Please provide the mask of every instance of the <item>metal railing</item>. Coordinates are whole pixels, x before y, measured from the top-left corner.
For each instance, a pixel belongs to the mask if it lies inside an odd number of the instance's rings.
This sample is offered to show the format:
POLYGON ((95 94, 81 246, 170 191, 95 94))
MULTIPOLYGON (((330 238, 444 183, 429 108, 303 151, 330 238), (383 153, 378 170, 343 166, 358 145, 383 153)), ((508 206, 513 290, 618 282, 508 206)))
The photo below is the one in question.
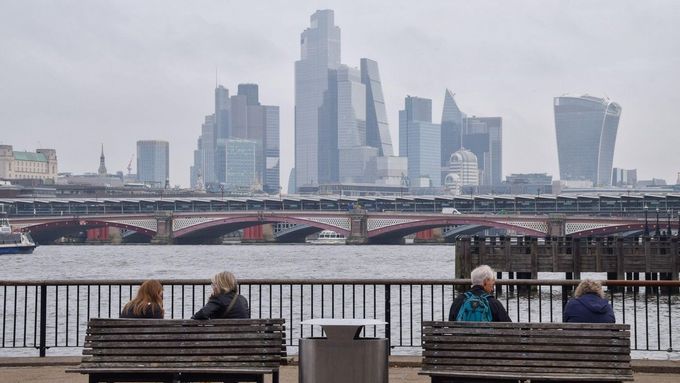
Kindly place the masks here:
MULTIPOLYGON (((240 293, 250 301, 252 318, 286 318, 286 341, 288 346, 296 348, 299 338, 322 335, 320 328, 303 327, 300 322, 306 319, 323 317, 336 318, 373 318, 387 321, 387 326, 375 326, 364 330, 366 336, 389 337, 394 352, 416 354, 420 352, 420 333, 422 320, 447 320, 449 307, 455 296, 469 286, 469 280, 374 280, 332 279, 324 280, 291 279, 287 280, 241 280, 240 293)), ((1 335, 0 349, 36 348, 41 356, 45 356, 47 349, 66 347, 82 347, 88 319, 92 317, 117 318, 121 308, 135 295, 141 280, 100 280, 0 281, 0 296, 2 300, 1 335)), ((607 295, 615 311, 617 322, 631 324, 631 349, 641 351, 675 352, 680 340, 680 296, 674 293, 680 288, 680 281, 602 281, 607 287, 607 295)), ((578 281, 568 280, 498 280, 495 295, 504 305, 514 322, 561 322, 563 308, 578 281)), ((209 280, 179 280, 163 280, 165 318, 188 318, 205 304, 211 292, 209 280)))

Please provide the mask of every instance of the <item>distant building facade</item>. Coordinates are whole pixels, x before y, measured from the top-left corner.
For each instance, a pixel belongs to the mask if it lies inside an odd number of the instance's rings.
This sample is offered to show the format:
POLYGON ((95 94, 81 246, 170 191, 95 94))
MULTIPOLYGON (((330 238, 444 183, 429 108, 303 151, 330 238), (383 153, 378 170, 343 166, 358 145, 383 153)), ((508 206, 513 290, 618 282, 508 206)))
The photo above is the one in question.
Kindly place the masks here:
POLYGON ((12 181, 15 180, 39 180, 46 183, 55 183, 58 172, 58 166, 56 150, 52 149, 37 149, 36 152, 14 151, 12 145, 0 145, 0 179, 12 181))
POLYGON ((222 172, 218 176, 225 181, 223 183, 224 190, 232 192, 248 192, 252 190, 259 189, 257 166, 258 142, 253 140, 237 139, 220 139, 218 142, 217 159, 220 164, 224 164, 222 172))
POLYGON ((462 139, 463 127, 463 121, 466 116, 459 108, 454 99, 454 94, 447 88, 445 94, 441 122, 441 164, 444 178, 448 174, 448 170, 452 154, 463 147, 462 139))
POLYGON ((479 185, 479 179, 478 158, 474 153, 464 148, 462 148, 451 155, 449 163, 449 175, 453 174, 457 176, 461 186, 475 186, 479 185))
POLYGON ((137 142, 137 173, 138 181, 148 184, 154 187, 161 188, 166 186, 169 181, 169 144, 167 141, 153 140, 141 140, 137 142))
POLYGON ((618 125, 622 109, 620 105, 605 99, 585 95, 580 97, 563 96, 554 98, 554 105, 555 123, 560 173, 560 179, 566 181, 590 181, 595 186, 612 186, 612 167, 618 125))
MULTIPOLYGON (((190 167, 191 187, 198 190, 208 189, 214 191, 224 189, 225 185, 236 185, 227 178, 227 159, 231 157, 232 163, 237 160, 226 152, 231 149, 237 150, 237 154, 247 155, 243 162, 250 162, 249 151, 241 150, 244 145, 228 144, 228 140, 242 140, 255 143, 255 177, 248 177, 248 190, 260 190, 270 193, 279 193, 280 184, 279 106, 262 105, 259 100, 259 88, 257 84, 239 84, 237 94, 230 96, 229 90, 219 84, 215 90, 215 112, 205 118, 194 154, 194 164, 190 167)), ((238 188, 246 187, 238 181, 238 188)))
POLYGON ((637 169, 631 169, 613 168, 612 173, 612 186, 635 186, 637 183, 637 169))
POLYGON ((412 188, 425 187, 441 187, 441 157, 440 152, 441 128, 439 124, 432 123, 432 104, 430 99, 406 96, 404 110, 399 111, 399 116, 400 156, 408 158, 408 175, 409 183, 412 188))
POLYGON ((478 159, 478 165, 480 172, 480 185, 500 185, 502 181, 502 117, 479 117, 474 116, 463 119, 462 145, 476 155, 478 159))
POLYGON ((339 27, 334 24, 334 12, 330 10, 318 10, 310 18, 310 27, 302 32, 300 41, 301 51, 301 59, 295 62, 295 177, 297 186, 310 185, 318 185, 320 171, 319 146, 324 135, 332 137, 332 132, 323 132, 330 127, 320 125, 319 109, 324 102, 324 94, 328 88, 329 80, 329 70, 338 69, 341 63, 341 32, 339 27))

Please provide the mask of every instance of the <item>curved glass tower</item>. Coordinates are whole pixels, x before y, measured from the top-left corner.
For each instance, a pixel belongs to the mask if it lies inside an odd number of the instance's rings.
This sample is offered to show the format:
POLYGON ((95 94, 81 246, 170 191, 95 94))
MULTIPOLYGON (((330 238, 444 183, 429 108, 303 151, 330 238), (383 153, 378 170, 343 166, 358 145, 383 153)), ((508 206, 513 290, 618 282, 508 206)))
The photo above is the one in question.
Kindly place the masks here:
POLYGON ((561 180, 571 180, 592 181, 594 186, 610 186, 612 182, 612 166, 616 137, 621 111, 621 106, 614 102, 604 99, 585 95, 580 97, 563 96, 554 98, 554 107, 560 176, 561 180))

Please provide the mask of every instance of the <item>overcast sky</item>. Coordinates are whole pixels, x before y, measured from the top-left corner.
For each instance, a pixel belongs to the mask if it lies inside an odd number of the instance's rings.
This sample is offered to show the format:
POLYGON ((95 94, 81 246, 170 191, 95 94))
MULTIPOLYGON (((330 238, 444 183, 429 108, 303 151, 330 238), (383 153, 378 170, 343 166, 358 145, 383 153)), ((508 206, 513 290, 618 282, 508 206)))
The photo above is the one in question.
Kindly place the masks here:
POLYGON ((407 94, 433 99, 433 117, 439 122, 445 87, 454 91, 459 107, 469 115, 503 117, 503 173, 547 172, 559 179, 552 100, 563 93, 605 96, 621 104, 622 109, 613 166, 638 169, 638 179, 664 178, 674 184, 680 167, 678 110, 680 99, 680 1, 565 0, 505 1, 394 1, 165 1, 64 1, 0 0, 0 143, 14 145, 15 150, 34 150, 38 147, 56 148, 60 171, 97 172, 100 143, 104 143, 109 173, 125 169, 139 139, 158 139, 170 141, 170 184, 188 186, 190 166, 204 116, 212 112, 216 69, 221 83, 235 93, 237 83, 259 83, 261 103, 281 106, 282 183, 286 185, 293 162, 294 118, 294 61, 298 59, 300 34, 309 24, 309 16, 317 9, 332 8, 342 32, 342 62, 357 67, 362 56, 378 60, 394 146, 398 147, 398 113, 407 94))

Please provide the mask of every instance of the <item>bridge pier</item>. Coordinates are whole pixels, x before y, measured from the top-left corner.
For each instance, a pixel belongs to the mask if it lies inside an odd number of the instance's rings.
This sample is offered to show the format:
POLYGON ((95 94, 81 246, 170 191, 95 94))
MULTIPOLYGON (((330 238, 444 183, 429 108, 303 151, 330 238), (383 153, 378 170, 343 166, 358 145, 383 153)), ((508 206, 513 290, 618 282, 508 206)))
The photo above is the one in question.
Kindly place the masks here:
POLYGON ((562 214, 550 214, 548 219, 546 223, 547 223, 547 231, 546 236, 551 237, 562 237, 566 236, 566 215, 562 214))
POLYGON ((353 209, 349 212, 350 218, 350 232, 346 240, 346 244, 353 245, 358 245, 367 244, 368 242, 367 214, 366 210, 360 209, 353 209))
POLYGON ((168 245, 173 244, 173 211, 160 211, 155 214, 155 218, 157 222, 157 231, 155 236, 151 239, 151 244, 164 245, 168 245))

